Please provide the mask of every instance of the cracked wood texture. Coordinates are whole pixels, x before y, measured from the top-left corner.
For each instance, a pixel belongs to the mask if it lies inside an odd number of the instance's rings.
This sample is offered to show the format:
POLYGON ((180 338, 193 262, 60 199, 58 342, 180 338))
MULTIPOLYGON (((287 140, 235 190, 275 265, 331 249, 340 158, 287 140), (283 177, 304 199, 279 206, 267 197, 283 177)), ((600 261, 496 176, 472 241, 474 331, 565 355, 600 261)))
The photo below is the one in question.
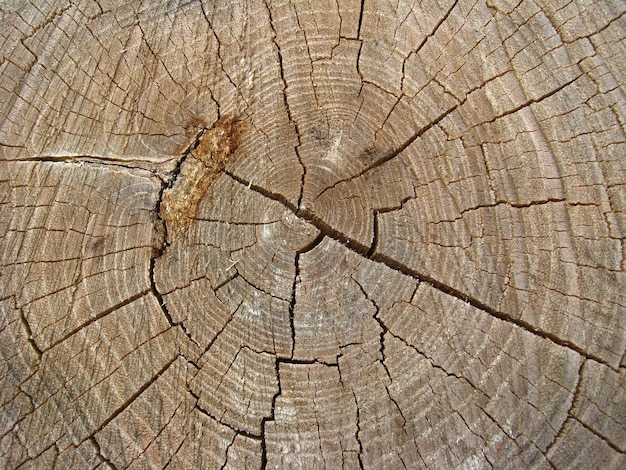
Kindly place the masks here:
POLYGON ((267 0, 136 2, 109 0, 7 1, 0 2, 0 468, 624 468, 626 464, 626 296, 624 237, 626 233, 626 76, 624 1, 562 0, 391 1, 381 0, 267 0))

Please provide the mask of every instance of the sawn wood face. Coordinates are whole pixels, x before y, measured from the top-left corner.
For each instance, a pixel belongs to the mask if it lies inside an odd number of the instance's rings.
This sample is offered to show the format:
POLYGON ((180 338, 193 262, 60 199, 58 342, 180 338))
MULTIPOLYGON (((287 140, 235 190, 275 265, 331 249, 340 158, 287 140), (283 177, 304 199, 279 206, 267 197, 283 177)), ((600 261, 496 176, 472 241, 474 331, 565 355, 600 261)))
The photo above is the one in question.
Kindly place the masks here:
POLYGON ((624 241, 626 230, 625 4, 618 1, 293 1, 271 0, 151 2, 0 1, 0 468, 626 468, 626 295, 624 241))

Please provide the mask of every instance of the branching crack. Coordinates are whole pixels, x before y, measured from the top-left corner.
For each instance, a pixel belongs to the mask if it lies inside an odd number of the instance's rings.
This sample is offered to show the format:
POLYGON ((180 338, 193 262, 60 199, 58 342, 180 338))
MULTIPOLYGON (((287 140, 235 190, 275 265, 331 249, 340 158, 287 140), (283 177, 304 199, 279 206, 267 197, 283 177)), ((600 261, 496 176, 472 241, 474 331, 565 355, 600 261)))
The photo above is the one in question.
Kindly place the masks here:
MULTIPOLYGON (((403 152, 417 140, 430 130, 441 123, 446 117, 461 107, 467 102, 469 94, 484 86, 504 74, 492 77, 488 80, 480 87, 470 90, 464 99, 443 112, 436 118, 419 129, 401 145, 381 158, 375 161, 350 177, 339 180, 327 187, 317 195, 315 199, 320 198, 323 194, 341 184, 353 180, 362 176, 372 170, 395 158, 403 152)), ((515 113, 529 106, 540 102, 564 89, 579 79, 582 76, 577 76, 555 89, 550 91, 539 97, 531 99, 520 105, 510 110, 508 110, 481 124, 488 124, 504 117, 515 113)))
POLYGON ((155 266, 155 258, 150 259, 150 274, 151 290, 153 294, 156 298, 162 312, 166 318, 171 327, 180 327, 189 340, 197 346, 200 346, 197 342, 193 337, 187 330, 183 322, 175 322, 168 309, 165 301, 163 297, 158 289, 156 285, 154 274, 155 266))
POLYGON ((282 195, 269 191, 264 188, 254 185, 247 181, 230 173, 225 173, 239 183, 268 198, 281 203, 299 217, 316 227, 320 232, 320 236, 326 236, 340 243, 350 250, 364 257, 388 267, 420 282, 424 282, 439 291, 469 304, 475 308, 503 321, 513 324, 536 336, 572 350, 585 357, 601 363, 615 371, 616 368, 603 359, 585 350, 579 346, 548 331, 542 330, 522 319, 496 309, 471 296, 428 275, 411 268, 404 264, 386 255, 373 252, 370 258, 368 256, 371 246, 367 247, 358 241, 350 238, 333 228, 316 215, 305 209, 299 210, 282 195))
POLYGON ((162 256, 168 244, 168 227, 166 222, 161 215, 161 208, 165 191, 170 190, 174 185, 180 174, 182 166, 184 162, 200 144, 202 138, 208 129, 204 127, 199 129, 195 137, 184 151, 175 168, 167 180, 162 182, 155 210, 155 224, 158 228, 155 230, 162 230, 162 237, 161 246, 155 248, 154 256, 150 259, 149 270, 149 277, 151 286, 151 290, 157 301, 164 315, 171 326, 179 326, 189 340, 199 346, 197 342, 187 330, 185 326, 182 322, 175 323, 167 308, 166 303, 156 284, 155 277, 155 268, 156 260, 162 256))
POLYGON ((185 150, 184 150, 173 171, 162 184, 160 190, 156 208, 156 212, 157 222, 163 225, 162 226, 164 231, 164 243, 153 260, 161 256, 165 248, 168 244, 168 229, 167 225, 161 216, 161 207, 165 191, 172 189, 181 172, 182 166, 186 159, 190 157, 193 151, 199 146, 202 139, 208 128, 204 127, 199 129, 195 137, 185 150))
MULTIPOLYGON (((226 77, 233 88, 244 101, 246 101, 241 92, 239 87, 235 84, 232 78, 229 73, 225 70, 224 65, 224 59, 222 55, 222 42, 217 35, 216 30, 213 26, 213 23, 206 12, 204 3, 200 1, 201 10, 206 21, 210 31, 218 44, 217 52, 217 56, 219 60, 220 67, 222 71, 226 77)), ((217 103, 214 97, 213 101, 217 103)), ((213 97, 212 91, 211 96, 213 97)), ((219 105, 218 108, 219 111, 219 105)))
POLYGON ((433 368, 438 370, 444 373, 447 377, 451 377, 458 380, 466 383, 474 390, 484 395, 486 394, 471 381, 465 377, 452 372, 450 372, 440 365, 435 362, 435 360, 401 337, 395 334, 390 331, 388 331, 389 334, 403 343, 408 347, 415 351, 419 355, 428 361, 433 368))
MULTIPOLYGON (((281 301, 287 300, 274 294, 269 291, 262 288, 256 285, 251 281, 247 279, 247 278, 237 271, 237 273, 234 277, 239 277, 248 285, 254 289, 268 296, 281 301)), ((238 269, 234 266, 232 267, 236 270, 238 269)), ((293 296, 292 299, 293 301, 293 296)))
POLYGON ((378 208, 374 211, 373 218, 373 230, 372 243, 366 255, 366 257, 371 259, 375 252, 378 246, 379 240, 379 220, 378 216, 381 214, 386 213, 397 211, 403 209, 405 203, 410 200, 415 198, 415 192, 413 195, 403 198, 398 205, 391 207, 378 208))
POLYGON ((577 381, 575 385, 575 389, 572 395, 572 400, 569 406, 564 420, 559 429, 555 433, 554 437, 550 443, 546 448, 544 454, 548 455, 551 449, 555 444, 561 436, 567 422, 568 422, 569 418, 573 418, 572 412, 576 406, 578 401, 579 393, 582 380, 582 375, 583 369, 587 361, 582 361, 579 367, 577 374, 577 381))
POLYGON ((503 321, 513 324, 536 336, 572 350, 584 357, 597 361, 614 370, 616 369, 606 361, 584 350, 577 345, 552 333, 540 329, 524 320, 512 316, 504 312, 494 309, 481 301, 466 294, 453 287, 447 285, 423 273, 417 271, 385 255, 380 254, 376 254, 370 259, 384 264, 393 269, 417 280, 423 282, 444 293, 469 304, 475 308, 503 321))
POLYGON ((267 469, 267 454, 266 431, 267 422, 275 421, 276 402, 278 398, 282 393, 282 387, 280 375, 280 365, 283 364, 306 365, 317 364, 321 364, 332 367, 339 367, 335 364, 330 364, 314 360, 315 361, 303 361, 288 359, 276 358, 275 365, 278 389, 272 398, 270 415, 262 418, 261 423, 261 435, 256 437, 261 441, 262 454, 261 459, 261 469, 267 469))
POLYGON ((117 466, 109 459, 104 456, 101 448, 94 436, 93 436, 89 438, 90 443, 91 442, 95 448, 98 455, 99 460, 104 463, 105 463, 109 466, 114 470, 117 470, 117 466))
POLYGON ((261 422, 261 447, 262 451, 261 460, 261 468, 266 470, 267 466, 267 454, 266 431, 266 425, 268 421, 275 421, 275 415, 276 401, 278 397, 282 394, 282 388, 280 376, 280 366, 281 360, 277 358, 275 364, 276 375, 278 388, 277 392, 273 395, 271 405, 271 410, 270 415, 263 418, 261 422))
POLYGON ((239 434, 237 433, 236 432, 230 442, 226 448, 224 452, 225 457, 224 462, 220 468, 220 470, 224 470, 228 464, 228 453, 230 449, 234 443, 236 439, 239 434))
MULTIPOLYGON (((235 432, 235 438, 237 434, 248 438, 256 440, 260 440, 262 436, 235 427, 230 424, 223 421, 212 414, 197 403, 194 405, 194 409, 198 410, 201 413, 210 418, 216 422, 226 427, 235 432)), ((200 397, 196 394, 190 389, 187 391, 199 402, 200 397)))

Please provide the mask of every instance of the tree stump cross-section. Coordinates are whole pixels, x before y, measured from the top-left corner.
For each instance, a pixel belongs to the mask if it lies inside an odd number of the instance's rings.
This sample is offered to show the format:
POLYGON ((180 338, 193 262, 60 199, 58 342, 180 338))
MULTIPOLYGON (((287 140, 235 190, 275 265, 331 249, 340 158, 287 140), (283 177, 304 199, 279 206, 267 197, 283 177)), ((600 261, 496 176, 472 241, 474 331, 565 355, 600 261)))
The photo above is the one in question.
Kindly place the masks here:
POLYGON ((624 1, 395 0, 258 0, 158 2, 8 0, 0 3, 0 354, 0 468, 617 468, 626 466, 626 292, 624 236, 626 229, 626 26, 624 1))

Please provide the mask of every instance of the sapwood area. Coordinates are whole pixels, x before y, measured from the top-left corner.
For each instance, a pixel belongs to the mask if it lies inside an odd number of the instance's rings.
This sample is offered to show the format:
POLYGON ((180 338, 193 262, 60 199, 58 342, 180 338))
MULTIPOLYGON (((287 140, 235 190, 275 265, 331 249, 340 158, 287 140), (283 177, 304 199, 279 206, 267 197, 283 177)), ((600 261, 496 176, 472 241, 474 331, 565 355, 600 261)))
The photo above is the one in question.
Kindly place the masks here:
POLYGON ((3 0, 0 11, 0 468, 436 468, 626 468, 626 293, 624 237, 626 233, 626 4, 621 0, 418 0, 48 1, 3 0))

